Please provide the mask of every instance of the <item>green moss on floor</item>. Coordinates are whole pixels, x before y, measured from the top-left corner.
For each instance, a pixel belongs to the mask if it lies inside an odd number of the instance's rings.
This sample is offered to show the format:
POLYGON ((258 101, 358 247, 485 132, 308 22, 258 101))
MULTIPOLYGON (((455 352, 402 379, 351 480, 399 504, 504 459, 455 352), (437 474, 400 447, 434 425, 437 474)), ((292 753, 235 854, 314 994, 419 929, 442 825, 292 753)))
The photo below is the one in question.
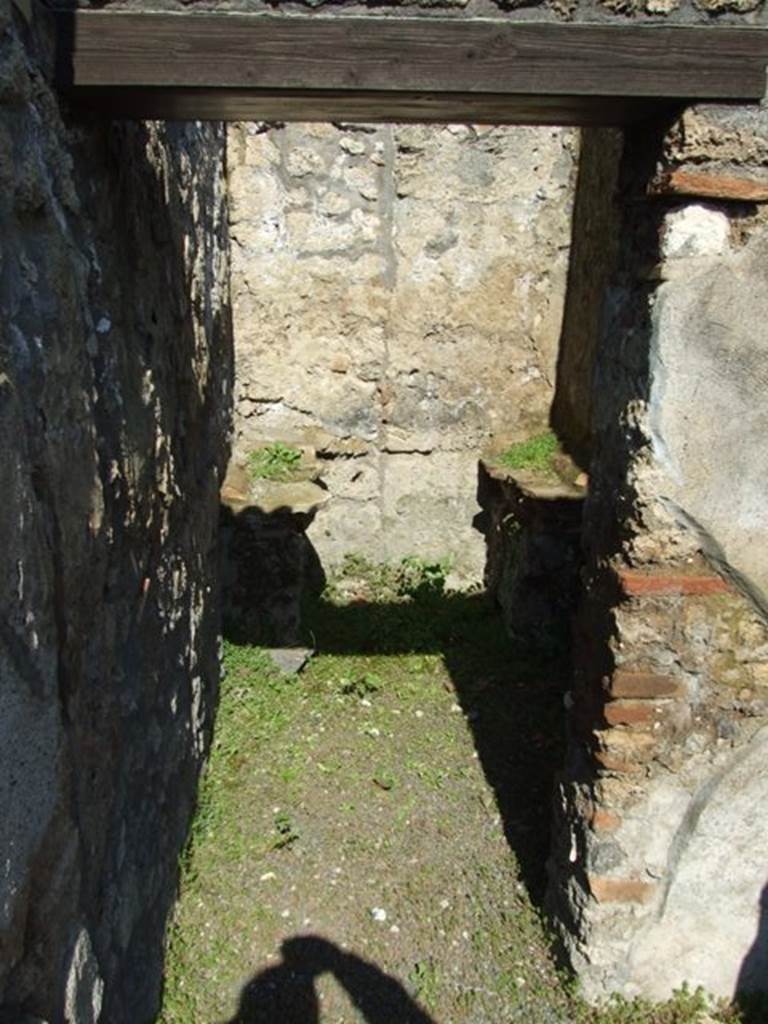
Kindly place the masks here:
MULTIPOLYGON (((444 594, 445 564, 408 560, 395 566, 377 566, 352 558, 306 615, 318 651, 301 676, 283 677, 259 648, 228 642, 215 738, 183 871, 181 896, 170 931, 162 1024, 256 1024, 385 1024, 690 1024, 701 1021, 705 999, 685 993, 663 1006, 615 1001, 598 1011, 585 1006, 553 961, 550 937, 537 907, 543 893, 552 780, 562 758, 562 694, 567 682, 567 664, 543 643, 535 657, 512 646, 483 594, 444 594)), ((716 1020, 739 1020, 722 1010, 716 1020)))

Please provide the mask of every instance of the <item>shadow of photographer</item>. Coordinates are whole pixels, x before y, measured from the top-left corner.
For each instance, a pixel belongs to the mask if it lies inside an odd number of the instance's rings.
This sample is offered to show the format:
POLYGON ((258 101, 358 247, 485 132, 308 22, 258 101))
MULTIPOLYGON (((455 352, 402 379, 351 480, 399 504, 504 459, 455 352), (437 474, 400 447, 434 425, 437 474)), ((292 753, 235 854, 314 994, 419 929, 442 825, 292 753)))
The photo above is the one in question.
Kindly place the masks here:
POLYGON ((431 1017, 420 1008, 397 980, 362 958, 339 949, 335 944, 319 936, 308 935, 288 939, 281 944, 282 962, 259 973, 243 989, 237 1014, 228 1024, 320 1024, 320 1005, 314 982, 322 974, 330 973, 346 991, 355 1007, 369 1024, 435 1024, 431 1017))

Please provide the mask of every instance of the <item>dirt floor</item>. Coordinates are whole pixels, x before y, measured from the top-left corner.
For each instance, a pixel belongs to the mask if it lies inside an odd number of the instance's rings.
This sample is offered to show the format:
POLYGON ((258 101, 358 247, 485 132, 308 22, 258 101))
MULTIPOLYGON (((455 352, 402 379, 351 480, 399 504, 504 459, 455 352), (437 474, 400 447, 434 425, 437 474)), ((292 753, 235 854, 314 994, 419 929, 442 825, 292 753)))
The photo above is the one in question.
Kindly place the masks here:
POLYGON ((577 1021, 677 1024, 698 1019, 699 998, 685 996, 658 1010, 619 1004, 598 1013, 583 1006, 553 962, 551 944, 537 908, 544 892, 551 789, 562 754, 562 709, 568 666, 543 640, 534 652, 513 646, 483 594, 443 594, 440 567, 411 564, 392 569, 352 563, 308 612, 307 629, 317 651, 299 675, 283 676, 260 649, 230 641, 214 747, 184 868, 183 889, 170 939, 162 1024, 513 1024, 562 1024, 577 1021))

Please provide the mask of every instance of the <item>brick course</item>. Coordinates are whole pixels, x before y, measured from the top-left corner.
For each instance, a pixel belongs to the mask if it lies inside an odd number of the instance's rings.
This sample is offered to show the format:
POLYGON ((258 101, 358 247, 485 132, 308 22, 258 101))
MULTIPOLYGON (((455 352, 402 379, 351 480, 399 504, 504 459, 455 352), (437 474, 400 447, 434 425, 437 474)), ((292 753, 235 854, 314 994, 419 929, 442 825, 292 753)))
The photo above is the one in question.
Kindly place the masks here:
POLYGON ((684 698, 687 694, 687 687, 683 682, 671 676, 662 675, 650 672, 623 670, 619 669, 614 672, 612 676, 604 680, 605 688, 612 698, 625 698, 637 700, 653 700, 661 698, 684 698))
POLYGON ((625 594, 632 597, 655 596, 663 597, 670 596, 699 596, 726 593, 732 589, 728 582, 721 577, 714 574, 703 575, 674 572, 631 570, 623 570, 618 573, 619 582, 625 594))

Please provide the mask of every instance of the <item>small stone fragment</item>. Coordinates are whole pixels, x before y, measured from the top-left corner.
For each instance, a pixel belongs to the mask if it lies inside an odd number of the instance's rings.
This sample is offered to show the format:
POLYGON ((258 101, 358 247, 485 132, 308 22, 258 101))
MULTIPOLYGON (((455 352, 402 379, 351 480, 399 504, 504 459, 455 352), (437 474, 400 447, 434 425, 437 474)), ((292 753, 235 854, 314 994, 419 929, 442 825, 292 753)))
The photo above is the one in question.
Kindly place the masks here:
POLYGON ((344 136, 339 143, 340 147, 346 152, 351 155, 361 155, 365 153, 366 149, 365 143, 361 140, 353 136, 344 136))
POLYGON ((314 652, 311 648, 297 647, 289 648, 274 648, 267 650, 270 658, 276 667, 285 674, 296 674, 302 670, 309 661, 314 652))

